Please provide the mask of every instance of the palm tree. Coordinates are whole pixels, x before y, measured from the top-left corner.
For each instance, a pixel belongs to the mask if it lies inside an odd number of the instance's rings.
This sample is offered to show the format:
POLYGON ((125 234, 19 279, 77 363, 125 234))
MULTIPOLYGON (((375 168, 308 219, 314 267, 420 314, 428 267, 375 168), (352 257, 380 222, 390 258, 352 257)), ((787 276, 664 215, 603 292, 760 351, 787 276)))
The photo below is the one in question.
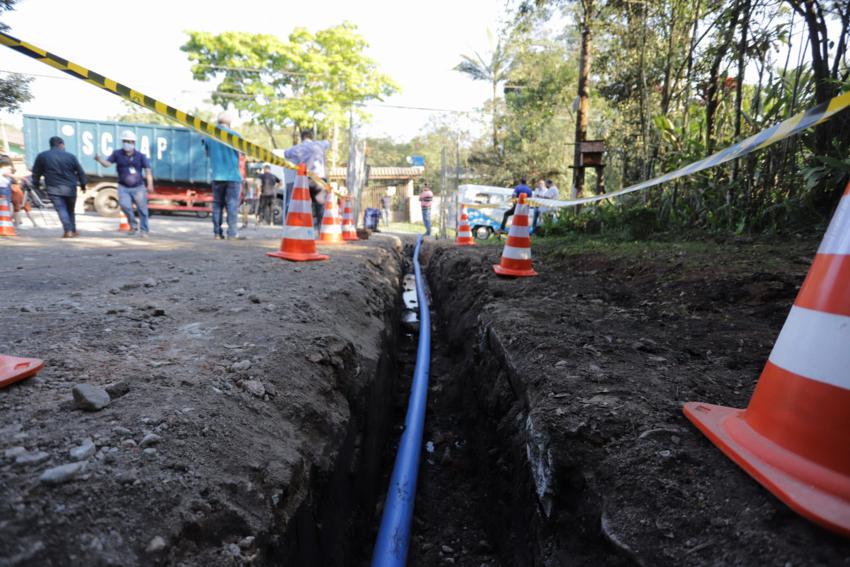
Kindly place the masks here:
POLYGON ((453 69, 469 76, 473 80, 487 81, 491 84, 493 97, 492 105, 493 149, 497 152, 498 144, 497 119, 497 93, 498 83, 505 81, 508 77, 510 65, 510 58, 500 40, 491 51, 486 59, 479 52, 474 52, 474 56, 466 55, 461 55, 462 61, 453 69))

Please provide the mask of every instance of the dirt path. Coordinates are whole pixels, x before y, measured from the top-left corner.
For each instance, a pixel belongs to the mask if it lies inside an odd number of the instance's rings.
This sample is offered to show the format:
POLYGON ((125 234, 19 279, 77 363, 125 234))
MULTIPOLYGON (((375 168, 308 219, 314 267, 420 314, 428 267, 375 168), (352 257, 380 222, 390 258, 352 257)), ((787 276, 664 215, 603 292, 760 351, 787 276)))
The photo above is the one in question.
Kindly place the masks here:
POLYGON ((453 372, 464 377, 468 405, 463 410, 477 420, 477 482, 486 484, 499 512, 484 510, 489 535, 507 565, 846 565, 850 558, 850 543, 816 526, 789 510, 729 460, 685 419, 680 406, 690 399, 744 408, 816 248, 817 239, 769 243, 754 242, 708 243, 666 242, 643 245, 590 242, 572 245, 552 241, 533 250, 540 277, 520 280, 497 279, 490 266, 500 258, 497 246, 463 250, 449 245, 431 246, 427 268, 436 306, 446 323, 447 341, 465 354, 453 372))
POLYGON ((295 563, 344 564, 359 527, 350 524, 354 512, 375 488, 355 474, 380 462, 380 430, 389 427, 379 411, 368 411, 387 402, 391 361, 385 356, 397 315, 400 268, 398 241, 382 237, 334 249, 330 262, 293 264, 266 257, 263 252, 278 248, 278 231, 248 231, 249 241, 213 241, 207 221, 155 220, 150 240, 124 239, 93 221, 83 226, 84 238, 63 241, 47 231, 27 231, 18 239, 1 241, 0 288, 6 291, 0 313, 0 352, 42 357, 47 365, 38 377, 0 391, 0 565, 222 565, 295 563), (79 411, 72 400, 72 386, 83 383, 98 387, 113 385, 110 405, 99 411, 79 411), (39 478, 49 468, 76 462, 69 452, 76 448, 85 467, 70 481, 50 485, 39 478))

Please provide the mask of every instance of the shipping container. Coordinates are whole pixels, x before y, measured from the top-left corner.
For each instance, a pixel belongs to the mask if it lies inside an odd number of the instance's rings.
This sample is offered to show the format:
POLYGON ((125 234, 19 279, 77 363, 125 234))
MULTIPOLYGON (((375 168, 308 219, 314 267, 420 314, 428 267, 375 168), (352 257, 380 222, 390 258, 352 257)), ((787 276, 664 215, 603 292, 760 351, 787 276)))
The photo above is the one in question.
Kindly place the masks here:
POLYGON ((121 143, 121 133, 126 130, 132 130, 137 136, 136 149, 150 158, 156 191, 148 194, 149 209, 163 211, 192 211, 203 217, 209 213, 212 199, 210 187, 211 172, 203 141, 206 137, 188 128, 168 126, 45 116, 24 115, 25 158, 27 166, 31 168, 37 154, 49 148, 49 138, 59 136, 64 140, 66 150, 75 154, 89 178, 88 191, 81 195, 85 202, 104 216, 118 216, 116 167, 104 168, 94 159, 95 153, 106 159, 121 143))

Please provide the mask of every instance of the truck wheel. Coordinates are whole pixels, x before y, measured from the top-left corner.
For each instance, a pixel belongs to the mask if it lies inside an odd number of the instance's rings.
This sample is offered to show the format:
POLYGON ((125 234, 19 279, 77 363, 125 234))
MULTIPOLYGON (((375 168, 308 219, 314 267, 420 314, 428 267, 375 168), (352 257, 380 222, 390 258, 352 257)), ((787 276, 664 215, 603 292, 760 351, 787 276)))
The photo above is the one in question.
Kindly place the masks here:
POLYGON ((209 211, 199 211, 195 213, 197 217, 203 219, 207 218, 211 215, 209 211))
POLYGON ((494 232, 492 228, 487 226, 481 225, 476 225, 471 231, 474 237, 479 240, 486 240, 490 238, 494 232))
POLYGON ((283 211, 283 199, 275 199, 273 205, 273 224, 277 225, 279 224, 283 225, 283 217, 282 219, 283 211))
POLYGON ((98 190, 94 198, 94 208, 101 216, 108 217, 118 217, 119 213, 118 192, 116 188, 112 187, 106 187, 98 190))

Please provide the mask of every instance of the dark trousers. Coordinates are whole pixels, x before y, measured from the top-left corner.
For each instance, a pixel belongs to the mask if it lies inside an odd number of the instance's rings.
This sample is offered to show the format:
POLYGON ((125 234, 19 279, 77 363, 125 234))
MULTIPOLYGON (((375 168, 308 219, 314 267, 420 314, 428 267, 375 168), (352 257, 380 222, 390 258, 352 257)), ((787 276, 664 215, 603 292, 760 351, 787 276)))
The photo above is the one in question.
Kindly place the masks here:
POLYGON ((515 214, 516 204, 515 202, 504 214, 500 228, 501 231, 504 231, 509 217, 515 214))
POLYGON ((273 211, 274 195, 261 195, 259 202, 259 211, 258 215, 262 223, 273 224, 273 211))
POLYGON ((50 199, 52 202, 65 232, 76 232, 75 215, 74 211, 76 199, 76 192, 73 196, 68 196, 49 194, 50 199))

